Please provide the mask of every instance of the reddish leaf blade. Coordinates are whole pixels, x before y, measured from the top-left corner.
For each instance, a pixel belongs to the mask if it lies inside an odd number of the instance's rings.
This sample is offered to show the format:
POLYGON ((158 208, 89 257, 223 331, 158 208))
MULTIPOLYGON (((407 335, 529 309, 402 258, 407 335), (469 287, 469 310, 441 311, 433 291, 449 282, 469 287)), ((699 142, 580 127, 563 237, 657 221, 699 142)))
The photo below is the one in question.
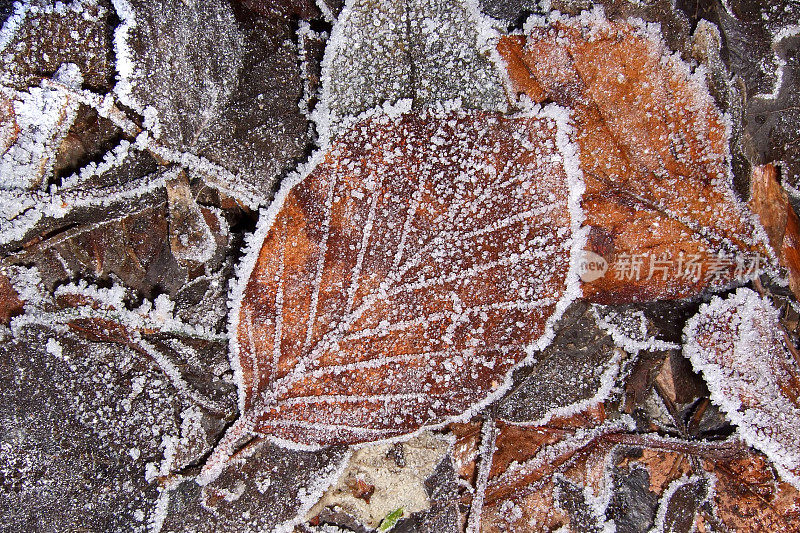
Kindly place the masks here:
POLYGON ((571 172, 575 167, 559 109, 511 119, 486 112, 443 111, 387 115, 372 113, 339 138, 314 170, 280 194, 260 231, 244 271, 231 326, 242 416, 208 463, 203 478, 213 478, 239 438, 252 432, 310 446, 380 440, 412 432, 422 427, 444 423, 485 402, 502 388, 510 370, 538 343, 548 342, 552 323, 577 293, 577 275, 570 267, 578 223, 577 200, 581 186, 571 172))

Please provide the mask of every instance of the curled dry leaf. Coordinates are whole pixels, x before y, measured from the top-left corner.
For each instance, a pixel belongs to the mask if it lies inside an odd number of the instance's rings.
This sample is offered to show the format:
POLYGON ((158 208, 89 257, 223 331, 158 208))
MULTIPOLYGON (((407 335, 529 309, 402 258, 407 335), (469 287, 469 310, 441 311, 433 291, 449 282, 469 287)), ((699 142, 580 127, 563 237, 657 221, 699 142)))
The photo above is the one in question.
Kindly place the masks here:
POLYGON ((694 368, 704 376, 711 394, 712 401, 719 405, 739 428, 741 435, 747 443, 762 451, 772 460, 782 477, 788 482, 800 488, 800 444, 797 438, 800 427, 800 368, 795 357, 796 350, 783 335, 776 311, 771 304, 749 289, 740 289, 727 299, 714 298, 711 303, 703 306, 695 317, 686 325, 684 352, 691 360, 694 368))
POLYGON ((581 185, 574 175, 574 153, 564 130, 563 109, 553 108, 511 119, 490 113, 449 110, 410 112, 389 108, 368 113, 316 160, 317 166, 286 185, 262 220, 242 269, 230 326, 241 416, 206 465, 200 481, 214 479, 241 438, 249 434, 271 435, 297 445, 315 446, 386 439, 445 422, 486 403, 505 388, 509 372, 533 350, 549 342, 551 324, 577 294, 577 275, 570 267, 580 221, 575 209, 581 185))
POLYGON ((605 274, 590 280, 584 275, 584 296, 599 303, 620 303, 646 299, 681 298, 752 277, 765 257, 772 258, 762 230, 733 194, 729 169, 728 127, 700 77, 692 73, 687 65, 669 52, 654 29, 628 22, 609 22, 598 10, 575 18, 534 19, 527 25, 528 35, 503 37, 497 47, 505 60, 513 91, 537 102, 552 101, 573 108, 586 191, 582 202, 590 232, 587 250, 601 257, 589 256, 609 267, 605 274))
POLYGON ((758 215, 763 226, 769 238, 769 243, 779 259, 781 266, 787 269, 789 285, 796 298, 800 299, 800 252, 798 248, 800 244, 800 221, 778 179, 777 169, 772 165, 765 165, 754 169, 751 180, 751 197, 749 205, 753 212, 758 215))

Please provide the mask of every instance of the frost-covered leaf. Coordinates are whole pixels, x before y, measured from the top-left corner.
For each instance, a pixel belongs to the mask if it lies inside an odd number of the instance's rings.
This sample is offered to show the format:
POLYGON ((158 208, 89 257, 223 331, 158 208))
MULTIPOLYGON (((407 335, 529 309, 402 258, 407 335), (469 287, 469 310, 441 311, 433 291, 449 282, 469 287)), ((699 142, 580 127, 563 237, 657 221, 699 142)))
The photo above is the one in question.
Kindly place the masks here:
POLYGON ((308 123, 298 107, 303 87, 298 66, 297 47, 291 40, 290 20, 285 18, 261 18, 250 12, 237 19, 231 5, 225 1, 183 2, 139 0, 116 0, 115 6, 122 21, 116 31, 118 82, 115 90, 121 101, 145 117, 149 130, 177 161, 187 159, 180 154, 187 153, 206 158, 193 165, 192 179, 198 177, 251 207, 263 203, 270 193, 275 180, 303 156, 308 142, 308 123), (222 166, 222 173, 206 161, 222 166))
POLYGON ((603 332, 597 325, 591 308, 581 303, 572 306, 556 326, 556 334, 551 344, 540 354, 536 356, 537 363, 519 370, 515 376, 515 383, 510 394, 498 403, 497 414, 502 419, 518 423, 545 424, 553 417, 566 417, 599 404, 609 396, 624 353, 615 348, 611 336, 603 332))
POLYGON ((702 306, 698 314, 686 325, 684 353, 692 362, 695 369, 703 375, 711 392, 711 399, 725 411, 748 444, 764 452, 773 462, 783 478, 796 486, 800 486, 800 446, 796 437, 800 429, 800 368, 793 354, 797 353, 794 347, 787 345, 788 337, 783 336, 777 313, 770 303, 751 290, 742 288, 727 299, 715 298, 709 304, 702 306))
POLYGON ((709 497, 710 482, 704 475, 680 478, 672 483, 664 492, 655 521, 655 526, 650 533, 689 533, 695 530, 695 519, 702 505, 709 497))
POLYGON ((491 60, 487 40, 489 30, 472 2, 465 0, 413 0, 406 2, 381 2, 377 0, 348 0, 336 23, 326 49, 323 70, 322 110, 317 119, 323 137, 336 135, 342 130, 341 119, 386 103, 392 103, 405 98, 413 100, 415 108, 459 98, 466 107, 487 110, 502 110, 505 106, 502 85, 491 60))
POLYGON ((800 120, 800 54, 798 54, 798 44, 800 40, 800 26, 798 22, 800 15, 800 6, 795 2, 787 6, 787 11, 780 16, 783 23, 773 30, 770 51, 774 51, 779 67, 773 71, 776 77, 774 88, 765 95, 756 95, 749 100, 746 111, 746 131, 748 135, 749 146, 755 153, 755 163, 760 164, 772 162, 779 164, 781 168, 782 180, 794 198, 800 197, 800 140, 797 134, 797 125, 800 120))
MULTIPOLYGON (((0 189, 11 190, 28 190, 41 188, 47 184, 52 173, 59 147, 67 133, 76 115, 78 104, 66 91, 44 85, 40 87, 32 87, 27 91, 18 91, 0 86, 0 104, 2 108, 0 119, 2 154, 0 161, 0 189)), ((80 84, 80 74, 73 68, 66 66, 58 71, 55 78, 71 85, 80 84)))
POLYGON ((41 79, 52 77, 63 64, 71 63, 76 65, 85 83, 95 89, 109 89, 113 74, 111 34, 108 25, 108 19, 113 13, 107 0, 76 0, 64 2, 53 2, 49 0, 26 0, 17 3, 11 16, 0 31, 0 84, 21 90, 38 85, 41 79))
POLYGON ((571 530, 578 530, 585 525, 588 531, 595 531, 592 526, 602 526, 611 480, 604 474, 615 445, 602 441, 605 435, 625 430, 626 425, 618 422, 607 422, 596 427, 596 421, 584 420, 584 426, 525 428, 507 427, 501 431, 498 441, 498 450, 507 454, 503 460, 496 462, 487 489, 482 531, 490 532, 513 531, 554 531, 569 524, 571 530))
MULTIPOLYGON (((713 479, 721 473, 707 473, 712 464, 724 469, 749 453, 736 441, 692 441, 635 432, 632 420, 623 418, 615 421, 574 417, 541 427, 501 426, 495 463, 486 493, 486 509, 482 531, 494 532, 515 531, 554 531, 567 525, 570 531, 616 531, 621 533, 674 531, 692 531, 696 520, 711 517, 710 524, 718 524, 708 503, 714 494, 713 479)), ((720 498, 733 506, 730 493, 720 498)), ((748 460, 759 459, 754 453, 748 460)))
POLYGON ((340 474, 349 454, 341 447, 314 452, 285 450, 262 439, 249 445, 233 462, 233 467, 224 472, 214 483, 202 488, 191 480, 186 480, 162 495, 161 511, 156 517, 163 533, 171 532, 182 533, 291 531, 328 487, 340 474))
POLYGON ((102 160, 107 153, 119 147, 122 133, 119 127, 106 117, 100 116, 97 109, 81 103, 78 107, 75 118, 69 130, 61 142, 57 152, 53 169, 54 178, 56 182, 63 182, 65 178, 78 172, 85 168, 102 160))
POLYGON ((165 177, 169 211, 169 242, 172 255, 182 265, 188 268, 200 266, 211 262, 222 247, 226 246, 228 229, 224 218, 210 208, 203 208, 196 203, 184 171, 172 168, 165 177))
POLYGON ((571 530, 579 530, 583 533, 604 533, 616 530, 611 527, 606 527, 605 514, 602 509, 582 485, 560 475, 555 475, 554 480, 555 489, 553 493, 554 497, 554 506, 568 515, 571 530))
POLYGON ((156 171, 155 161, 145 153, 128 149, 127 143, 123 143, 94 169, 87 167, 79 174, 62 181, 62 188, 49 193, 0 192, 5 221, 0 217, 5 264, 38 265, 47 287, 79 277, 101 280, 114 276, 146 298, 164 290, 173 295, 184 289, 185 282, 217 270, 223 261, 223 254, 231 238, 226 220, 217 208, 197 205, 186 183, 176 177, 185 175, 176 167, 156 171))
POLYGON ((580 217, 574 212, 581 185, 572 173, 576 164, 563 128, 563 111, 553 108, 531 115, 507 118, 493 114, 455 110, 400 112, 394 107, 366 115, 314 162, 318 164, 286 184, 262 220, 241 268, 230 328, 242 415, 207 464, 204 478, 212 480, 241 437, 253 432, 308 446, 371 441, 410 433, 424 426, 441 424, 496 396, 506 385, 508 371, 549 339, 549 327, 575 295, 575 273, 569 269, 580 217))
POLYGON ((678 2, 674 0, 649 0, 645 1, 633 0, 552 0, 548 11, 558 11, 563 14, 575 16, 586 10, 601 7, 609 20, 624 21, 631 19, 638 20, 653 24, 653 29, 661 35, 671 49, 683 53, 690 45, 690 22, 685 13, 689 0, 678 2))
POLYGON ((605 274, 584 284, 585 297, 602 302, 622 302, 659 298, 678 298, 750 278, 770 255, 763 232, 734 194, 730 181, 727 123, 709 95, 702 79, 668 50, 654 29, 629 22, 609 22, 598 10, 573 18, 532 19, 526 27, 527 35, 502 38, 499 49, 506 62, 514 90, 538 102, 553 101, 573 108, 586 191, 582 202, 590 229, 588 249, 609 267, 605 274))
POLYGON ((60 529, 78 529, 102 522, 110 529, 145 531, 147 515, 157 496, 156 488, 146 481, 143 474, 147 462, 159 459, 161 437, 176 430, 174 410, 181 407, 166 381, 159 381, 159 372, 138 363, 128 350, 120 346, 88 342, 70 334, 65 335, 37 325, 19 332, 18 338, 0 343, 0 423, 3 429, 0 439, 0 503, 4 510, 0 517, 0 528, 6 531, 47 530, 57 524, 60 529))
POLYGON ((26 314, 12 321, 12 332, 33 324, 45 324, 60 333, 72 332, 94 342, 115 343, 129 348, 143 358, 150 360, 160 368, 166 380, 188 401, 220 417, 230 415, 233 409, 230 396, 231 386, 220 378, 229 369, 222 356, 224 337, 205 327, 185 324, 173 316, 174 303, 164 296, 157 298, 154 305, 148 301, 130 311, 126 300, 130 297, 122 286, 115 286, 111 289, 100 289, 83 283, 60 286, 54 293, 55 300, 44 299, 44 303, 26 302, 26 314))
MULTIPOLYGON (((180 469, 199 459, 223 426, 220 417, 198 410, 191 399, 176 389, 153 358, 117 342, 102 342, 70 329, 66 317, 73 310, 58 310, 59 305, 44 293, 34 270, 11 269, 15 289, 25 302, 26 314, 13 318, 12 336, 0 343, 0 482, 0 529, 6 531, 93 530, 99 528, 118 531, 145 531, 158 494, 155 476, 162 461, 180 469), (182 451, 168 444, 187 439, 182 451)), ((215 373, 215 364, 228 369, 221 352, 224 344, 220 339, 204 349, 189 350, 192 341, 184 338, 184 355, 192 355, 180 363, 199 368, 206 376, 215 373)), ((169 335, 152 331, 146 334, 154 345, 170 345, 169 335)), ((113 300, 113 291, 103 294, 113 300)), ((166 316, 162 305, 156 307, 166 316)))

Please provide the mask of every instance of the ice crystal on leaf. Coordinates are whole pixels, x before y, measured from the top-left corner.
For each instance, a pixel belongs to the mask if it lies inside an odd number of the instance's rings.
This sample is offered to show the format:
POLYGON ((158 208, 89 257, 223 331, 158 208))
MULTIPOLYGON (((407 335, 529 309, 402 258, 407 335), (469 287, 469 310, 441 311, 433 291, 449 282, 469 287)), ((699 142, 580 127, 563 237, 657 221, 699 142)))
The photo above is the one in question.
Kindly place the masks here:
POLYGON ((739 428, 741 435, 747 443, 764 452, 774 463, 783 478, 800 488, 800 448, 797 437, 800 426, 800 373, 795 348, 788 346, 789 338, 783 336, 776 311, 769 302, 750 289, 742 288, 726 299, 716 298, 710 303, 701 307, 700 312, 686 325, 684 353, 690 358, 695 369, 703 375, 711 392, 711 397, 739 428))
POLYGON ((549 341, 551 324, 578 293, 572 255, 580 244, 580 213, 575 209, 581 187, 561 108, 510 118, 491 113, 446 109, 404 113, 396 108, 367 114, 314 160, 317 165, 287 184, 262 219, 240 272, 230 327, 241 415, 207 463, 200 480, 213 480, 241 438, 254 432, 304 446, 373 441, 407 434, 469 413, 505 388, 509 370, 549 341))
MULTIPOLYGON (((10 190, 19 189, 23 190, 36 189, 46 184, 54 166, 57 152, 60 144, 74 120, 78 106, 74 98, 63 90, 44 86, 31 88, 27 91, 18 91, 0 86, 0 118, 2 159, 0 161, 0 188, 10 190)), ((81 85, 80 73, 74 72, 70 83, 81 85)), ((59 71, 67 73, 73 69, 65 68, 59 71)))
POLYGON ((606 275, 584 285, 585 296, 601 303, 621 303, 659 298, 679 298, 750 279, 774 259, 762 229, 734 194, 730 172, 727 120, 716 107, 701 76, 675 55, 671 55, 654 28, 641 23, 608 21, 599 10, 572 17, 533 18, 527 23, 525 36, 503 36, 498 47, 507 65, 514 94, 521 93, 536 102, 551 101, 573 108, 586 191, 582 203, 590 230, 588 250, 604 258, 610 267, 606 275))

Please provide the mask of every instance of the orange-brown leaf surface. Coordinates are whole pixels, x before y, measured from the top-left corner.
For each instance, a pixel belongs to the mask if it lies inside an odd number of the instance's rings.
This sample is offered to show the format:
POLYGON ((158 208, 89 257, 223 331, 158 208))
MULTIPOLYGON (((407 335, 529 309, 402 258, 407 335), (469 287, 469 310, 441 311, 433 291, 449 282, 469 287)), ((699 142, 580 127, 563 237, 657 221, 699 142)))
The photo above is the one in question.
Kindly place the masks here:
POLYGON ((800 244, 800 220, 789 202, 788 197, 778 181, 778 175, 776 167, 770 164, 761 166, 754 169, 751 179, 751 197, 748 205, 759 218, 769 238, 770 245, 778 257, 781 265, 787 270, 790 288, 796 297, 800 297, 800 252, 798 248, 800 244))
POLYGON ((503 37, 497 47, 506 64, 513 91, 537 102, 554 102, 572 108, 586 188, 582 203, 590 229, 588 250, 603 257, 609 270, 598 279, 583 279, 586 298, 603 303, 620 303, 646 299, 681 298, 751 277, 765 257, 770 257, 763 232, 735 196, 730 184, 727 124, 701 80, 646 27, 626 22, 611 22, 595 12, 575 18, 557 18, 528 25, 528 35, 503 37))
POLYGON ((800 367, 796 358, 797 352, 779 324, 777 312, 770 303, 751 290, 743 288, 725 300, 717 298, 702 307, 686 326, 684 352, 691 360, 695 370, 703 374, 711 394, 711 400, 722 408, 739 430, 745 441, 766 454, 773 462, 784 480, 800 488, 800 442, 797 437, 800 430, 800 367))
POLYGON ((509 372, 551 330, 551 323, 576 294, 577 279, 569 275, 579 184, 564 170, 572 165, 560 110, 510 118, 491 113, 441 110, 368 115, 341 135, 309 174, 284 188, 256 234, 248 268, 242 275, 232 326, 242 416, 208 462, 201 480, 214 479, 241 438, 249 434, 269 435, 301 445, 323 445, 381 440, 446 422, 481 404, 505 386, 509 372))
POLYGON ((769 463, 763 456, 754 453, 724 461, 702 460, 702 466, 716 477, 715 492, 713 500, 716 522, 706 519, 702 521, 697 531, 718 531, 720 521, 729 531, 746 531, 780 533, 796 532, 800 522, 800 493, 797 488, 778 479, 769 463))

